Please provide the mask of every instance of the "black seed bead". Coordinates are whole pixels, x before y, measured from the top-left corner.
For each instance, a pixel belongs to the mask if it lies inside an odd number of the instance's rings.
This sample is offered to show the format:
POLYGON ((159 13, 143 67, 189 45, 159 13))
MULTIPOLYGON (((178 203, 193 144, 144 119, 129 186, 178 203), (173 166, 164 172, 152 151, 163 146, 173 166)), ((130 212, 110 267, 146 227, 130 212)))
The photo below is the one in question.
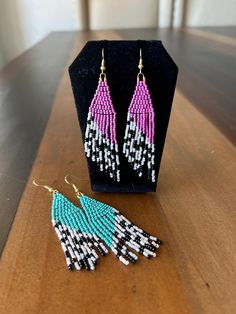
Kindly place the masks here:
POLYGON ((153 252, 156 252, 157 248, 156 247, 152 247, 148 245, 144 244, 146 245, 144 247, 149 250, 153 252))
POLYGON ((90 268, 86 260, 84 259, 83 258, 83 262, 86 270, 89 270, 90 268))
POLYGON ((82 260, 78 260, 78 263, 81 268, 83 268, 84 267, 82 262, 80 261, 82 260))
POLYGON ((127 252, 125 255, 128 259, 129 260, 132 262, 132 257, 130 255, 129 256, 127 252))
POLYGON ((144 248, 142 246, 139 250, 139 253, 142 254, 143 254, 144 250, 144 248))
POLYGON ((80 264, 82 268, 85 268, 85 265, 83 260, 80 260, 80 264))
POLYGON ((97 248, 100 254, 103 256, 105 255, 105 252, 103 250, 99 245, 97 248))
POLYGON ((122 254, 118 251, 116 254, 116 256, 118 259, 121 255, 122 254))
POLYGON ((138 234, 135 238, 135 242, 136 241, 140 242, 141 240, 141 238, 138 234))
POLYGON ((125 234, 129 236, 131 236, 131 233, 130 232, 126 230, 124 233, 125 234))
POLYGON ((132 263, 135 264, 136 260, 132 257, 130 256, 129 258, 132 263))

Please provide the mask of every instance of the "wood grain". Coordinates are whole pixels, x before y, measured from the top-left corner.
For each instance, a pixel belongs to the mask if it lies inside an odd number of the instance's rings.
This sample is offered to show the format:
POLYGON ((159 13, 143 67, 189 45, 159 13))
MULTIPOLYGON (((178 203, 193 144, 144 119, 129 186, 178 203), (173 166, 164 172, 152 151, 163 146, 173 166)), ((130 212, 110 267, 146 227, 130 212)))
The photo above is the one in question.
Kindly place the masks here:
POLYGON ((236 38, 236 27, 234 26, 204 26, 199 28, 200 30, 209 32, 218 34, 229 37, 236 38))
POLYGON ((234 47, 235 49, 236 45, 236 39, 230 36, 220 34, 209 31, 193 28, 183 28, 182 31, 195 36, 199 36, 206 39, 216 41, 224 45, 228 45, 234 47))
POLYGON ((51 108, 58 85, 74 41, 75 34, 71 32, 55 32, 48 36, 32 48, 17 58, 0 70, 0 205, 0 255, 3 249, 21 197, 33 163, 50 114, 51 108), (65 45, 60 45, 62 41, 65 45))
MULTIPOLYGON (((49 36, 17 58, 0 71, 0 204, 0 255, 4 246, 20 200, 40 143, 49 115, 59 80, 64 69, 65 61, 74 37, 80 38, 81 35, 85 40, 96 38, 96 32, 53 32, 49 36)), ((235 144, 236 140, 236 108, 235 104, 236 92, 235 86, 236 76, 236 50, 234 45, 227 44, 227 37, 236 39, 236 27, 204 27, 198 35, 185 31, 171 29, 126 29, 118 32, 122 39, 161 39, 168 52, 179 66, 178 87, 185 96, 213 123, 235 144), (226 41, 222 41, 217 37, 211 37, 211 33, 218 34, 226 37, 226 41), (205 36, 200 35, 207 31, 205 36)), ((103 38, 107 38, 107 33, 103 31, 103 38)))
MULTIPOLYGON (((0 269, 0 313, 94 313, 188 313, 233 313, 236 305, 235 284, 235 274, 236 256, 233 249, 236 240, 235 227, 235 194, 233 190, 235 186, 235 147, 177 90, 161 169, 158 193, 154 193, 139 195, 91 193, 81 139, 67 73, 64 73, 54 103, 52 112, 26 188, 20 203, 10 235, 1 260, 0 269), (79 178, 76 182, 84 192, 119 209, 130 219, 150 232, 159 236, 164 242, 157 259, 147 260, 141 257, 135 266, 123 267, 112 254, 100 260, 96 272, 68 272, 65 267, 62 253, 50 222, 50 195, 44 190, 32 186, 32 178, 44 180, 58 189, 78 205, 71 189, 63 181, 63 176, 68 173, 74 174, 79 178)), ((72 58, 82 46, 87 38, 85 34, 76 44, 72 53, 72 58)), ((120 39, 115 32, 106 33, 106 38, 120 39)), ((105 33, 93 33, 93 38, 102 39, 105 33)))

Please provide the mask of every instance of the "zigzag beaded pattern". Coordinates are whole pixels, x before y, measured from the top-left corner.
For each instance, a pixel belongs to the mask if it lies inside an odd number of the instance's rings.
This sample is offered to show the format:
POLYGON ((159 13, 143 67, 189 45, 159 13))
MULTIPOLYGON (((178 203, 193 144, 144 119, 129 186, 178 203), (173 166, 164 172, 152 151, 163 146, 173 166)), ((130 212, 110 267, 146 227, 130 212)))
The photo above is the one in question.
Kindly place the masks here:
POLYGON ((87 120, 87 125, 85 135, 85 140, 84 147, 86 155, 89 159, 90 157, 93 162, 96 162, 100 171, 108 173, 109 177, 118 182, 120 181, 120 177, 118 147, 116 136, 116 113, 115 113, 110 94, 109 87, 106 80, 104 81, 99 81, 99 83, 89 109, 87 120))
POLYGON ((108 251, 104 245, 94 232, 82 210, 78 208, 74 205, 61 194, 57 192, 54 194, 52 206, 52 223, 61 245, 65 258, 68 269, 71 270, 74 268, 77 270, 84 268, 88 270, 94 270, 97 263, 98 256, 94 248, 96 248, 102 256, 108 253, 108 251))
POLYGON ((124 139, 123 152, 126 157, 131 164, 133 168, 138 174, 139 178, 143 176, 143 168, 146 163, 147 165, 148 175, 148 179, 154 182, 156 178, 155 171, 155 150, 154 135, 155 129, 154 118, 155 116, 152 103, 151 97, 149 92, 148 87, 145 81, 138 81, 135 90, 131 103, 128 110, 127 122, 124 139))
POLYGON ((143 255, 148 258, 156 256, 156 250, 158 249, 161 242, 158 238, 152 236, 137 226, 132 223, 119 212, 119 211, 112 207, 87 196, 83 195, 79 197, 81 204, 87 215, 90 224, 97 234, 110 248, 116 256, 123 264, 128 265, 130 260, 133 263, 137 262, 138 256, 132 252, 129 248, 143 255))

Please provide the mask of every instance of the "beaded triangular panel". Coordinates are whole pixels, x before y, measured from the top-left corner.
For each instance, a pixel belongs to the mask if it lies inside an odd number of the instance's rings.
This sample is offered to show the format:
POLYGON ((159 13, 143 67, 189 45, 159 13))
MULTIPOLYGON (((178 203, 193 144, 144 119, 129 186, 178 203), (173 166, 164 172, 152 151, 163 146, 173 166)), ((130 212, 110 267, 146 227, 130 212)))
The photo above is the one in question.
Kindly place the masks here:
POLYGON ((127 124, 124 139, 123 152, 132 166, 134 170, 138 173, 139 177, 143 177, 143 169, 144 165, 147 165, 148 179, 155 183, 156 178, 154 166, 155 160, 155 145, 154 141, 155 125, 155 115, 151 98, 149 90, 145 80, 138 80, 136 86, 133 97, 130 104, 128 111, 127 120, 127 124))
POLYGON ((116 113, 114 109, 107 80, 103 81, 100 79, 93 99, 89 108, 89 111, 87 119, 87 125, 85 135, 85 142, 84 146, 87 157, 97 164, 100 171, 108 173, 109 177, 118 182, 120 181, 119 158, 118 151, 118 147, 116 135, 116 113))

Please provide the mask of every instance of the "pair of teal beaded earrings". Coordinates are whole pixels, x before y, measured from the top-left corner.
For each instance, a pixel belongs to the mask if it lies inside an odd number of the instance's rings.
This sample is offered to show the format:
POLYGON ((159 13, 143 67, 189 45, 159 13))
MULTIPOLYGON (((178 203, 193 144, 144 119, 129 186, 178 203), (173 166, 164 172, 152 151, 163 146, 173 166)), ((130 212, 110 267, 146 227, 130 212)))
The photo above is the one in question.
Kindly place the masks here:
POLYGON ((43 187, 49 191, 53 196, 51 214, 52 224, 60 242, 65 258, 69 270, 80 270, 84 268, 88 270, 94 270, 96 266, 99 256, 97 252, 105 256, 108 252, 106 245, 125 266, 130 262, 135 263, 139 257, 133 251, 137 252, 148 258, 156 256, 156 252, 162 241, 141 229, 126 218, 116 209, 81 193, 74 183, 69 182, 68 175, 64 178, 67 184, 71 184, 80 202, 82 209, 74 205, 64 196, 58 191, 46 185, 40 185, 34 180, 32 184, 43 187))

